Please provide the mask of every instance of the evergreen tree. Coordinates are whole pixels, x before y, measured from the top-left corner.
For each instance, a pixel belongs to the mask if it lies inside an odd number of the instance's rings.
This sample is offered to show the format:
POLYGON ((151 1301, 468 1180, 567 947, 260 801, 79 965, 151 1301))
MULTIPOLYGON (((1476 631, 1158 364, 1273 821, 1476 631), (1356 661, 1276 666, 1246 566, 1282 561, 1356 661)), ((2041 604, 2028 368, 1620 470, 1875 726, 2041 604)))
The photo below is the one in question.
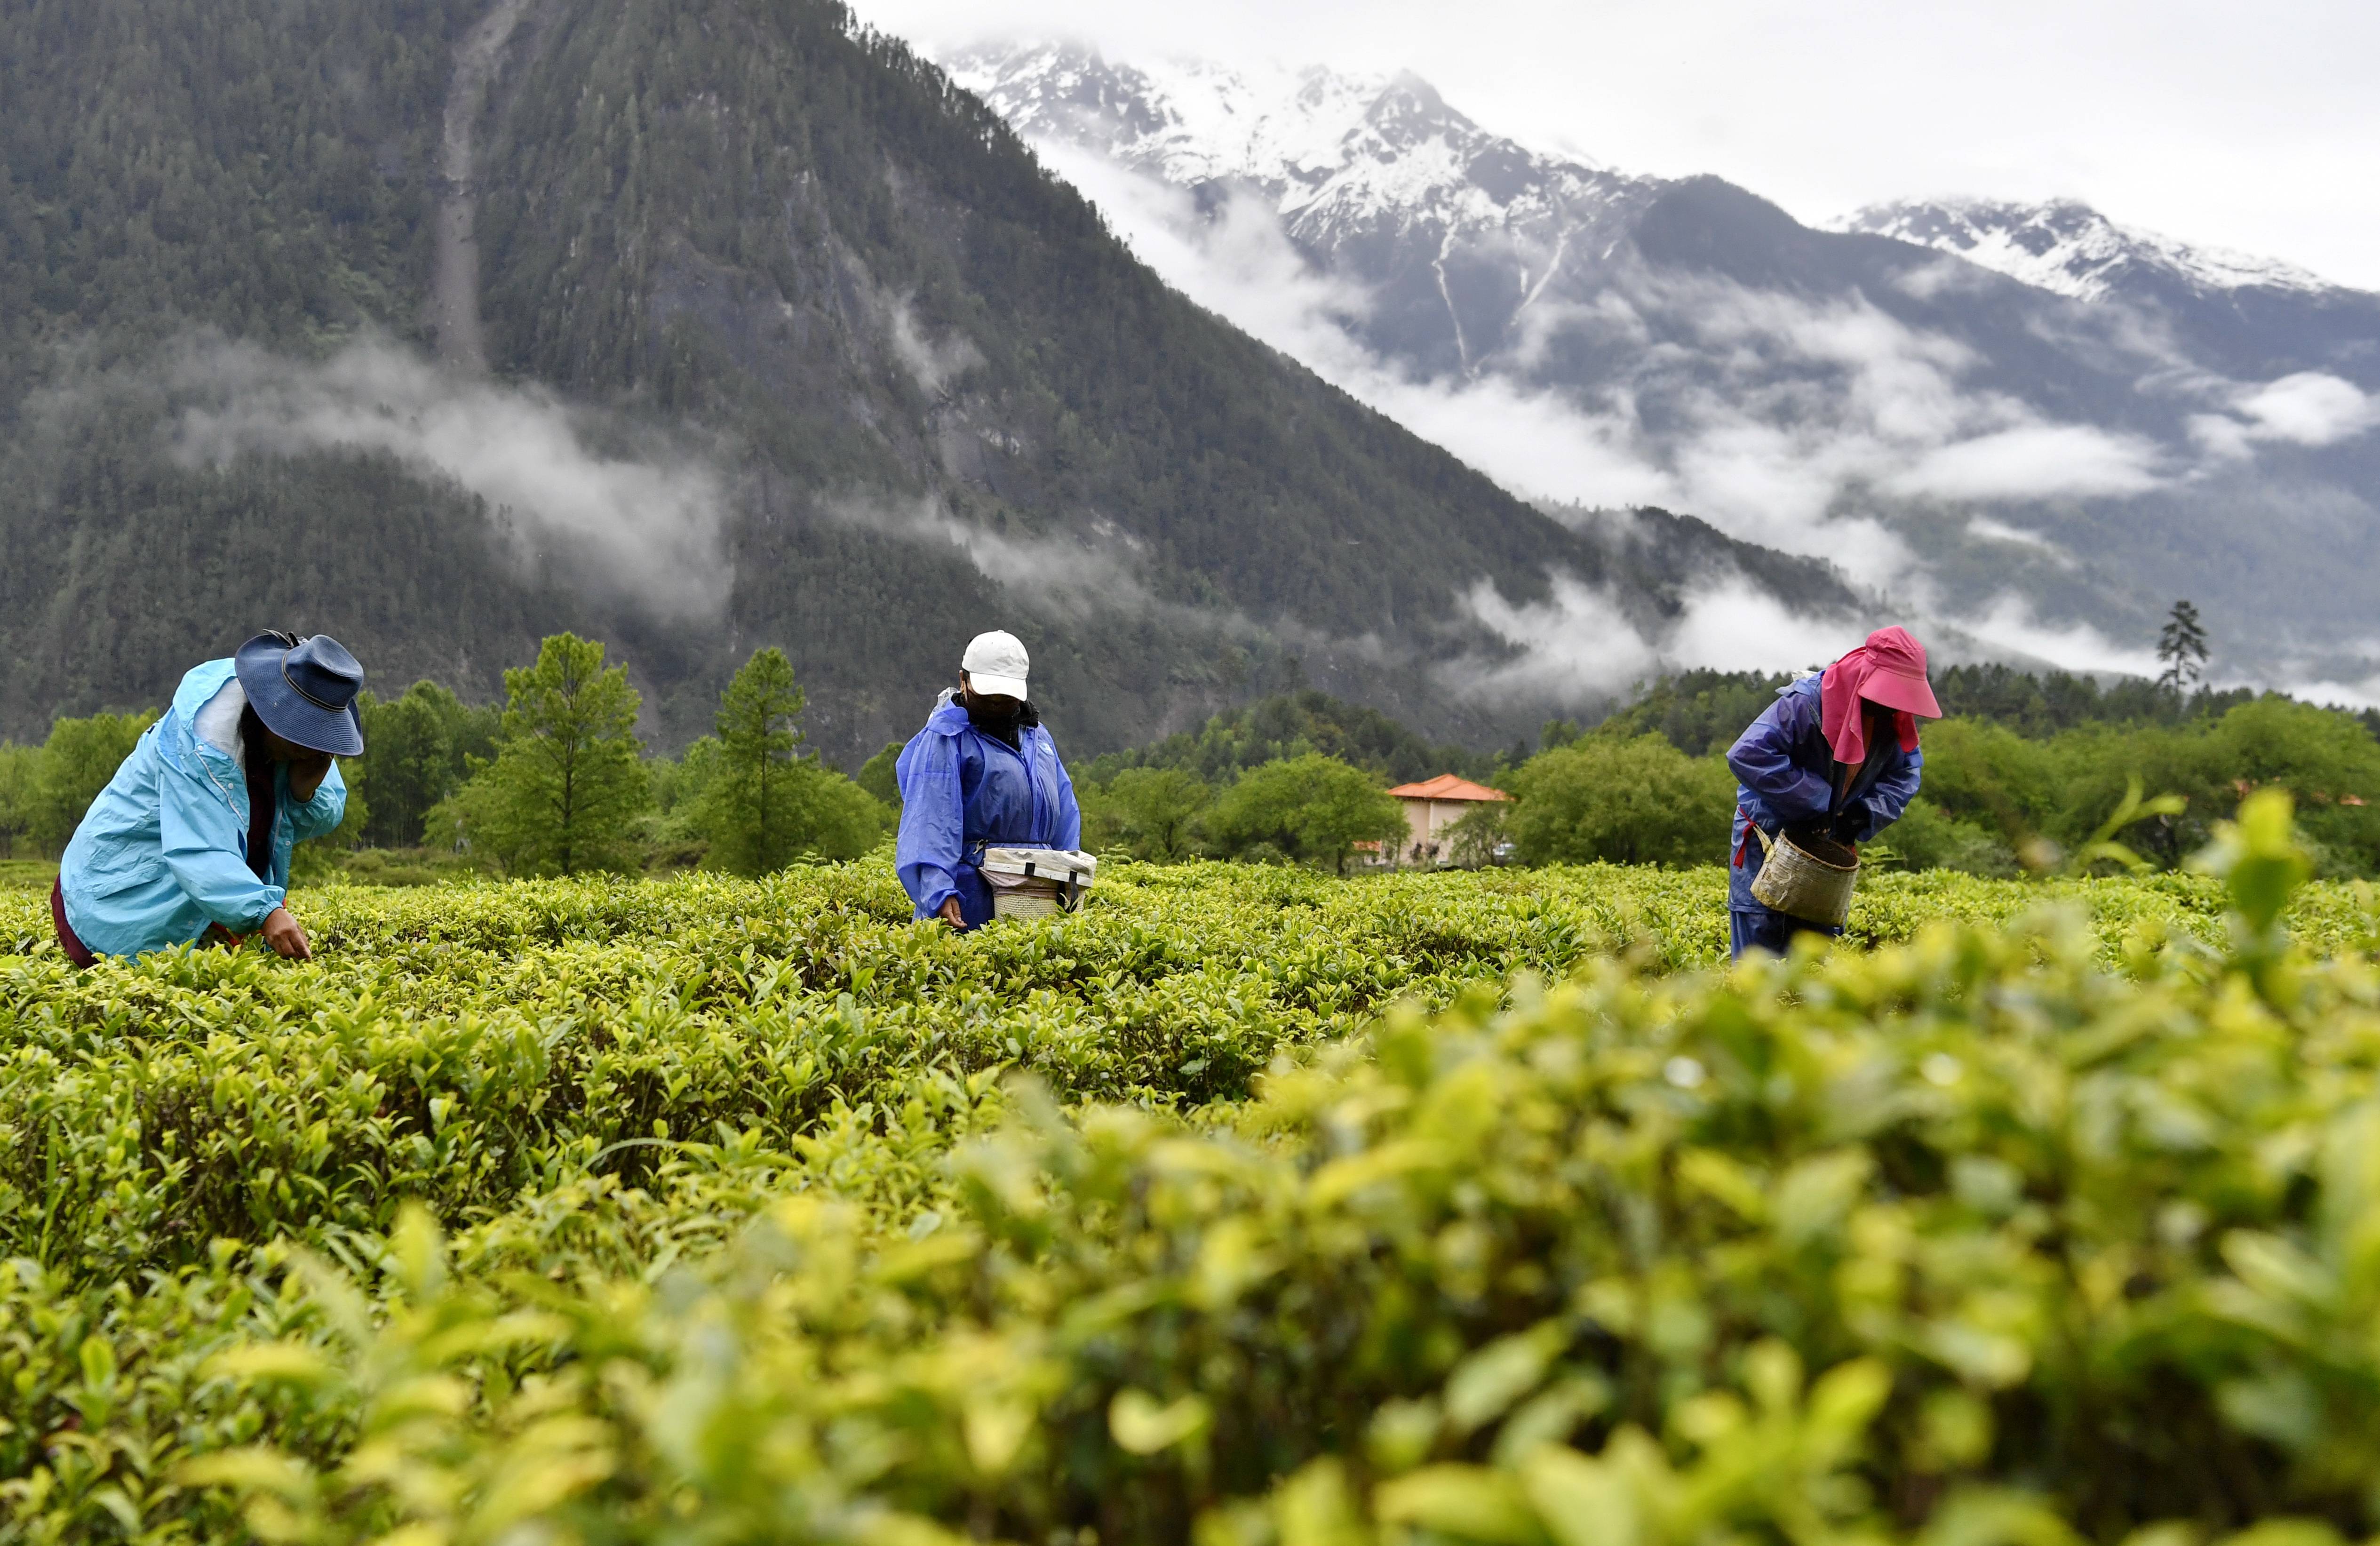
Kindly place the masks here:
POLYGON ((565 632, 544 639, 535 665, 505 671, 507 704, 502 718, 502 739, 494 761, 483 765, 459 797, 455 810, 463 836, 514 872, 551 871, 565 874, 623 866, 633 825, 650 805, 652 793, 634 729, 641 700, 620 666, 604 666, 605 645, 565 632))
POLYGON ((2157 680, 2160 686, 2180 692, 2202 680, 2208 653, 2206 636, 2194 605, 2187 599, 2177 601, 2163 629, 2156 652, 2166 668, 2157 680))
MULTIPOLYGON (((424 679, 393 700, 380 701, 366 694, 359 707, 366 749, 363 760, 372 792, 372 814, 365 829, 370 841, 380 846, 405 847, 420 844, 427 813, 458 786, 468 769, 455 740, 458 723, 470 713, 448 689, 424 679)), ((484 757, 491 749, 483 745, 476 749, 484 757)), ((481 711, 492 721, 496 714, 481 711)))
POLYGON ((897 778, 897 761, 905 746, 904 742, 891 741, 867 761, 856 776, 856 782, 862 789, 889 808, 897 815, 903 806, 897 778))
POLYGON ((0 860, 15 858, 16 842, 30 834, 34 815, 34 793, 42 759, 39 748, 0 742, 0 860))
POLYGON ((718 768, 704 793, 705 820, 714 864, 740 874, 756 875, 782 869, 802 850, 799 774, 796 749, 803 736, 797 724, 806 698, 783 651, 771 646, 755 652, 731 681, 722 695, 717 718, 718 768))

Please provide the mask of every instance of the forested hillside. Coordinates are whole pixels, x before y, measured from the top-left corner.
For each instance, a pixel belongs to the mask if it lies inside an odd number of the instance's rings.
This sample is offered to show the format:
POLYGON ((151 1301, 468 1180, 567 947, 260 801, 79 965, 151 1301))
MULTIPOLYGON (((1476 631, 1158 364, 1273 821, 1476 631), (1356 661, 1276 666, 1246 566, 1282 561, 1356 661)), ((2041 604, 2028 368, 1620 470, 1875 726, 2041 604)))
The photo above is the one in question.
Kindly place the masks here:
MULTIPOLYGON (((616 640, 665 745, 699 729, 728 671, 758 646, 781 644, 811 690, 813 743, 846 762, 909 728, 975 630, 1005 624, 1036 650, 1036 690, 1087 752, 1192 727, 1226 704, 1309 682, 1388 710, 1431 734, 1488 745, 1548 707, 1456 691, 1517 648, 1479 620, 1481 587, 1526 605, 1560 573, 1608 590, 1622 615, 1658 617, 1693 586, 1738 573, 1744 554, 1706 529, 1673 520, 1620 544, 1572 532, 1167 289, 985 109, 905 50, 820 0, 515 0, 480 33, 487 91, 455 93, 455 55, 484 8, 430 0, 0 0, 0 733, 36 735, 55 713, 158 702, 184 666, 269 624, 338 633, 388 685, 431 675, 481 699, 543 633, 572 627, 616 640), (431 367, 439 225, 460 202, 475 214, 478 319, 492 377, 431 367), (441 174, 458 136, 475 154, 468 179, 441 174)), ((1857 603, 1828 570, 1802 565, 1794 588, 1839 610, 1857 603)))

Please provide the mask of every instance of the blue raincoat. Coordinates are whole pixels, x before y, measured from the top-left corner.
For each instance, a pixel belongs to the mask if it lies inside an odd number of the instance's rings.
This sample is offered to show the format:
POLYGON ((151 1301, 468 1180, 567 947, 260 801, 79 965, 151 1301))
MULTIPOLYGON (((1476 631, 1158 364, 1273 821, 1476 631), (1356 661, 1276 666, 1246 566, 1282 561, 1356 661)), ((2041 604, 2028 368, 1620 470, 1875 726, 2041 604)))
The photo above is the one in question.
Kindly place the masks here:
POLYGON ((269 881, 259 880, 246 859, 250 810, 237 724, 247 700, 229 658, 202 663, 184 676, 167 715, 149 727, 77 827, 61 863, 60 890, 68 925, 95 955, 128 956, 196 941, 213 923, 238 933, 253 931, 284 899, 294 844, 335 830, 345 815, 347 791, 334 761, 310 801, 298 805, 289 796, 285 764, 274 767, 278 800, 269 881))
POLYGON ((1046 728, 1020 729, 1017 749, 974 728, 962 703, 946 692, 921 730, 905 746, 895 765, 903 806, 896 845, 896 870, 921 920, 935 915, 948 897, 957 895, 965 928, 978 927, 992 917, 991 889, 977 870, 985 847, 995 846, 1075 849, 1080 843, 1080 814, 1072 783, 1046 728))
POLYGON ((1821 724, 1821 678, 1814 674, 1788 685, 1736 741, 1728 754, 1728 763, 1740 780, 1730 878, 1730 906, 1733 954, 1755 944, 1781 953, 1793 932, 1840 932, 1776 913, 1753 897, 1752 887, 1765 862, 1765 849, 1751 829, 1755 822, 1773 839, 1781 828, 1823 819, 1855 805, 1862 808, 1852 832, 1853 840, 1864 843, 1900 817, 1921 785, 1923 753, 1903 751, 1894 736, 1876 743, 1839 801, 1835 791, 1838 767, 1821 724))

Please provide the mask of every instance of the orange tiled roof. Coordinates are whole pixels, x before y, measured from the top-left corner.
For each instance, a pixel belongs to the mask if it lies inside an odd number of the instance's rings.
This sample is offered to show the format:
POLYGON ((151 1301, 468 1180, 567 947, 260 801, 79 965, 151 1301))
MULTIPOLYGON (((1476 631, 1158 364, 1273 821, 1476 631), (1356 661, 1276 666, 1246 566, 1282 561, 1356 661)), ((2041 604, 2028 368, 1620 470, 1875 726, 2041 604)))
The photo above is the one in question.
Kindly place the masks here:
POLYGON ((1512 798, 1508 794, 1448 773, 1422 782, 1400 785, 1387 792, 1397 798, 1478 802, 1507 801, 1512 798))

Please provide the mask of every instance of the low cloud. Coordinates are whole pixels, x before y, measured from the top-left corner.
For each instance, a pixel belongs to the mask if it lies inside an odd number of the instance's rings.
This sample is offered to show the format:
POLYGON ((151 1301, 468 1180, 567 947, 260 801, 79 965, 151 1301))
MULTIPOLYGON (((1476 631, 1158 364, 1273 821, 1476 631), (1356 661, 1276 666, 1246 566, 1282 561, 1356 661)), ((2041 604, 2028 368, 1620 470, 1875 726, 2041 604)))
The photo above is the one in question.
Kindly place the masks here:
POLYGON ((1469 658, 1440 668, 1440 676, 1453 688, 1503 700, 1530 700, 1566 705, 1612 699, 1658 676, 1693 669, 1790 671, 1828 661, 1864 639, 1865 626, 1848 619, 1817 619, 1796 614, 1740 574, 1729 572, 1688 590, 1678 615, 1649 630, 1635 624, 1610 591, 1564 574, 1553 577, 1548 599, 1515 604, 1484 578, 1462 597, 1466 613, 1513 650, 1508 658, 1491 662, 1469 658))
POLYGON ((2152 649, 2118 644, 2089 625, 2045 622, 2022 598, 2002 593, 1982 611, 1948 619, 1959 631, 1990 653, 2044 662, 2072 672, 2155 676, 2164 668, 2152 649))
POLYGON ((2380 396, 2369 395, 2348 381, 2324 372, 2307 371, 2287 376, 2267 383, 2232 387, 2227 412, 2195 416, 2191 421, 2192 435, 2211 454, 2231 460, 2252 456, 2255 442, 2276 442, 2313 447, 2334 444, 2361 434, 2380 424, 2380 396))
POLYGON ((921 390, 929 396, 938 396, 950 383, 982 363, 984 359, 970 338, 954 332, 940 341, 929 337, 917 317, 910 299, 892 296, 884 300, 889 337, 896 357, 921 390))
POLYGON ((1216 189, 1203 208, 1184 192, 1063 141, 1036 140, 1036 154, 1093 201, 1138 257, 1184 295, 1523 494, 1604 504, 1674 504, 1682 497, 1678 480, 1653 463, 1640 431, 1621 406, 1590 414, 1560 396, 1494 375, 1460 383, 1415 381, 1365 348, 1348 330, 1368 314, 1372 301, 1363 288, 1316 271, 1285 236, 1277 214, 1259 195, 1216 189))
POLYGON ((1137 254, 1181 291, 1522 494, 1588 505, 1660 505, 1694 512, 1752 542, 1832 560, 1863 585, 1893 587, 1920 572, 1923 560, 1866 505, 1872 499, 1985 501, 2131 496, 2160 487, 2170 475, 2159 446, 2139 436, 2049 420, 2013 396, 1976 388, 1966 379, 1985 363, 1957 341, 1910 327, 1862 298, 1823 301, 1749 288, 1722 278, 1637 275, 1581 303, 1549 297, 1524 310, 1504 355, 1519 373, 1418 380, 1368 350, 1354 334, 1373 304, 1361 286, 1317 271, 1290 241, 1273 207, 1257 193, 1207 190, 1200 200, 1077 145, 1040 140, 1036 152, 1091 198, 1137 254), (1564 336, 1634 362, 1624 381, 1590 397, 1529 385, 1524 374, 1564 336))
POLYGON ((597 420, 541 389, 454 377, 410 351, 382 342, 358 343, 317 364, 294 360, 249 346, 214 342, 189 346, 165 366, 163 383, 181 409, 172 430, 171 452, 185 465, 223 465, 248 454, 295 456, 332 450, 382 451, 423 474, 453 481, 510 517, 505 528, 525 563, 555 566, 569 578, 633 600, 664 619, 700 619, 721 613, 733 578, 722 547, 728 501, 722 476, 699 456, 680 451, 625 456, 597 449, 597 420))
POLYGON ((1011 537, 955 517, 936 497, 925 496, 908 500, 852 496, 828 502, 826 510, 835 520, 935 549, 948 548, 965 559, 979 574, 1026 601, 1058 615, 1078 618, 1098 612, 1139 614, 1159 605, 1127 558, 1132 541, 1119 530, 1104 533, 1108 545, 1069 537, 1011 537))
MULTIPOLYGON (((1998 385, 1993 362, 1952 337, 1904 322, 1856 294, 1822 298, 1752 288, 1723 276, 1613 267, 1586 297, 1549 289, 1528 304, 1485 369, 1424 380, 1365 347, 1375 299, 1362 286, 1318 270, 1289 239, 1275 204, 1255 190, 1184 192, 1080 147, 1044 140, 1035 149, 1093 200, 1141 258, 1180 290, 1524 496, 1586 506, 1655 505, 1698 515, 1742 540, 1831 562, 1857 585, 1907 603, 1907 619, 1985 650, 2085 672, 2156 672, 2150 649, 2038 614, 2034 600, 1977 596, 1985 543, 2018 565, 2053 564, 2084 588, 2107 585, 2086 554, 2040 534, 2039 506, 2169 497, 2248 469, 2260 454, 2338 444, 2380 427, 2380 396, 2319 371, 2259 383, 2225 380, 2194 364, 2154 317, 2117 306, 2095 313, 2087 329, 2048 340, 2112 373, 2132 372, 2141 400, 2161 412, 2193 411, 2179 434, 2072 421, 1998 385), (1532 375, 1582 351, 1609 364, 1605 385, 1590 393, 1535 385, 1532 375), (1949 527, 1956 560, 1934 549, 1949 527)), ((1610 599, 1570 587, 1535 611, 1475 592, 1474 616, 1521 651, 1496 667, 1463 667, 1495 689, 1607 691, 1694 653, 1691 628, 1650 639, 1625 626, 1610 599)), ((1735 641, 1714 620, 1758 615, 1758 599, 1724 608, 1705 596, 1687 617, 1713 621, 1711 663, 1741 667, 1804 655, 1773 639, 1830 639, 1827 625, 1789 617, 1735 641)), ((2002 282, 1947 259, 1920 270, 1903 287, 1934 296, 2002 282)))
POLYGON ((2160 451, 2151 441, 2076 425, 2029 424, 1961 440, 1929 450, 1882 484, 1886 492, 1905 496, 1982 502, 2022 501, 2061 496, 2124 496, 2145 493, 2160 485, 2160 451))
POLYGON ((1980 514, 1970 517, 1965 525, 1965 534, 1973 541, 1999 543, 2034 553, 2069 570, 2077 567, 2076 560, 2067 549, 2042 533, 1980 514))

